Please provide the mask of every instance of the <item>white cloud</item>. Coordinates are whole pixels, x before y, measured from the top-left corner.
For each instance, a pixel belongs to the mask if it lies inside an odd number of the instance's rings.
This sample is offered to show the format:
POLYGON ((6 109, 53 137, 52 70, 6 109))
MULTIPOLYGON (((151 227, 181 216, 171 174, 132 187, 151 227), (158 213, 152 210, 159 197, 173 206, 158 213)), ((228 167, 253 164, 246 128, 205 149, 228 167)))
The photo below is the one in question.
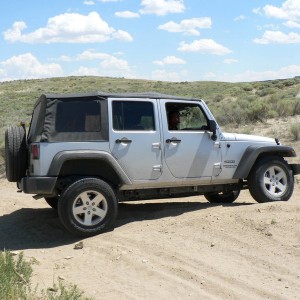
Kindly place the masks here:
POLYGON ((128 11, 119 11, 121 12, 117 12, 116 11, 115 16, 123 18, 139 18, 140 16, 139 14, 134 12, 128 11))
POLYGON ((48 20, 46 27, 37 29, 36 31, 26 34, 22 34, 22 32, 26 27, 26 22, 15 22, 12 27, 12 28, 4 32, 4 36, 5 40, 12 42, 38 43, 89 43, 104 42, 108 40, 115 39, 123 41, 132 41, 133 39, 129 33, 121 30, 116 30, 108 25, 108 23, 103 20, 97 12, 92 12, 85 16, 77 13, 67 13, 50 18, 48 20))
POLYGON ((255 43, 262 44, 269 44, 273 43, 280 44, 291 44, 300 43, 300 34, 292 32, 287 34, 284 33, 280 31, 265 31, 262 37, 263 38, 257 38, 253 40, 255 43))
POLYGON ((83 66, 79 67, 78 70, 72 73, 73 76, 102 76, 117 77, 136 78, 136 76, 133 70, 129 65, 127 61, 112 56, 108 56, 105 60, 101 61, 99 65, 91 68, 83 66))
POLYGON ((12 57, 4 61, 0 62, 0 80, 3 81, 7 80, 24 79, 44 78, 51 77, 57 77, 63 75, 63 71, 60 65, 54 63, 48 64, 44 64, 39 61, 32 53, 26 53, 21 55, 12 57))
POLYGON ((218 76, 213 72, 209 72, 205 74, 204 73, 203 79, 206 80, 213 80, 218 76))
POLYGON ((207 28, 211 28, 212 23, 211 18, 207 17, 202 17, 204 18, 195 18, 183 20, 179 23, 178 23, 171 21, 161 25, 157 28, 170 32, 177 33, 183 33, 189 35, 196 35, 196 36, 200 35, 200 33, 197 29, 207 28))
POLYGON ((111 56, 112 55, 104 53, 98 52, 93 51, 95 50, 87 50, 77 55, 75 59, 72 60, 81 61, 98 60, 102 60, 107 58, 111 56))
POLYGON ((235 18, 234 17, 234 21, 242 21, 246 19, 247 18, 243 15, 241 15, 239 16, 235 18))
POLYGON ((22 21, 16 21, 18 22, 14 22, 11 29, 8 29, 8 30, 4 32, 4 36, 5 40, 7 40, 11 42, 15 42, 19 40, 22 34, 22 30, 26 29, 27 27, 26 23, 22 21))
POLYGON ((258 81, 269 80, 280 79, 291 78, 297 76, 299 76, 300 72, 300 65, 288 65, 290 66, 283 67, 278 70, 269 70, 260 72, 250 71, 246 71, 246 72, 234 75, 224 75, 222 76, 217 78, 217 80, 235 82, 245 82, 258 81))
POLYGON ((72 76, 102 76, 102 75, 99 68, 92 68, 81 66, 76 71, 71 73, 72 76))
MULTIPOLYGON (((289 28, 293 28, 300 29, 300 0, 288 0, 283 2, 281 6, 267 5, 258 11, 264 13, 267 17, 276 19, 287 20, 283 25, 289 28)), ((257 38, 253 40, 255 43, 262 44, 291 44, 300 43, 300 34, 294 32, 284 33, 278 30, 278 27, 271 30, 266 30, 261 38, 257 38)))
MULTIPOLYGON (((115 2, 120 2, 124 0, 95 0, 98 2, 104 3, 115 2)), ((86 5, 95 5, 96 3, 95 1, 89 0, 85 0, 84 3, 86 5)))
POLYGON ((175 72, 168 72, 164 70, 154 70, 151 74, 151 79, 154 80, 165 81, 169 81, 176 82, 185 81, 187 77, 187 71, 175 72))
POLYGON ((114 2, 120 2, 124 0, 96 0, 103 3, 114 2))
POLYGON ((80 61, 85 61, 100 60, 104 60, 115 56, 113 56, 110 54, 105 53, 101 52, 96 52, 95 50, 91 49, 87 50, 86 50, 79 54, 75 56, 73 56, 63 55, 57 58, 53 58, 50 60, 55 61, 71 62, 80 61))
POLYGON ((126 60, 117 57, 107 53, 97 52, 92 49, 84 51, 76 56, 71 56, 63 55, 55 60, 66 62, 73 62, 96 61, 93 63, 94 67, 80 66, 77 71, 73 72, 71 75, 85 76, 89 75, 94 76, 108 76, 127 77, 134 78, 136 77, 134 73, 133 69, 126 60))
POLYGON ((300 23, 298 22, 290 21, 288 21, 284 23, 285 26, 291 28, 300 28, 300 23))
POLYGON ((178 58, 174 56, 168 56, 163 59, 164 60, 159 60, 153 61, 153 64, 160 65, 160 66, 169 65, 180 65, 187 64, 185 63, 187 62, 182 59, 178 58))
POLYGON ((299 21, 300 19, 300 1, 298 0, 288 0, 284 2, 283 3, 281 7, 270 5, 268 5, 264 6, 263 10, 266 16, 268 17, 280 19, 285 19, 293 21, 299 21))
POLYGON ((133 40, 132 36, 127 32, 122 30, 118 30, 114 32, 113 33, 112 35, 113 39, 114 39, 126 42, 129 42, 133 40))
POLYGON ((88 0, 84 1, 83 5, 84 4, 85 5, 93 5, 97 4, 93 1, 88 0))
MULTIPOLYGON (((125 72, 126 74, 131 73, 131 69, 127 61, 122 59, 117 58, 113 56, 109 56, 100 63, 100 67, 105 70, 107 71, 108 70, 112 71, 125 72)), ((123 72, 122 74, 124 74, 123 72)))
POLYGON ((281 27, 280 26, 276 24, 266 24, 262 26, 259 26, 255 27, 259 30, 266 30, 264 29, 269 30, 275 31, 277 30, 281 27))
POLYGON ((225 59, 222 61, 226 64, 231 64, 236 63, 239 61, 236 59, 225 59))
POLYGON ((179 47, 178 49, 179 51, 188 52, 196 52, 212 54, 217 55, 224 55, 232 52, 231 50, 215 42, 214 40, 210 39, 201 39, 199 40, 195 40, 191 43, 190 44, 183 42, 181 42, 179 47))
POLYGON ((141 14, 154 14, 159 16, 163 16, 172 13, 180 13, 184 12, 185 8, 183 0, 142 0, 141 5, 143 7, 140 11, 141 14))
POLYGON ((253 13, 259 15, 263 15, 261 7, 257 7, 259 8, 254 8, 252 11, 253 13))
POLYGON ((55 58, 51 58, 47 59, 50 61, 54 61, 59 62, 57 61, 64 62, 68 62, 72 61, 71 57, 66 55, 61 55, 60 57, 55 58))

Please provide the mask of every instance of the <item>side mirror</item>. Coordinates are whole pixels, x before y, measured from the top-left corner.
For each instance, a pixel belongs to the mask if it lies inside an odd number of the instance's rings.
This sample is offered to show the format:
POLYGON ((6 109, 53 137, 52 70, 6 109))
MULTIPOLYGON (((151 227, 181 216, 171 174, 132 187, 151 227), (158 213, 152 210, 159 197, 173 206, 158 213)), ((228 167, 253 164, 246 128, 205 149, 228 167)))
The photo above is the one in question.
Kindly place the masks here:
POLYGON ((211 139, 214 141, 218 140, 217 139, 216 131, 217 129, 217 125, 215 120, 209 120, 208 123, 209 131, 213 133, 212 134, 211 139))

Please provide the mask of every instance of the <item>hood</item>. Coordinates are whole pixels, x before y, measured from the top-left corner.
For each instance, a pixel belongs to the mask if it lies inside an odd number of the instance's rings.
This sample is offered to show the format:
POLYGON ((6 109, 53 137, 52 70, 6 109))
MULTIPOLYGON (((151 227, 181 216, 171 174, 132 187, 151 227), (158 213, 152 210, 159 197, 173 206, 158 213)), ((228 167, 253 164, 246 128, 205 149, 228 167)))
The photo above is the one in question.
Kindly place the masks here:
POLYGON ((276 144, 276 142, 274 138, 262 137, 263 136, 249 135, 245 134, 227 133, 223 133, 223 140, 230 141, 248 141, 257 142, 272 143, 276 144))

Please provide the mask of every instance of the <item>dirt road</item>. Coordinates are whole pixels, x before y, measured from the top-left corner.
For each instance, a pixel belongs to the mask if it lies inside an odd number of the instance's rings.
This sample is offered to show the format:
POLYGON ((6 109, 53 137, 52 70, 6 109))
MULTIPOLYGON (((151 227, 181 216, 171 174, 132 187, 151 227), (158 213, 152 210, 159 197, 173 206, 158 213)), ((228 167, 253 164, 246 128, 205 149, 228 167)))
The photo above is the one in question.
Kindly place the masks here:
POLYGON ((300 299, 300 188, 298 183, 292 199, 288 203, 256 204, 247 192, 243 192, 236 203, 229 205, 211 205, 202 197, 198 197, 120 204, 119 215, 114 231, 83 240, 83 248, 75 250, 74 245, 80 241, 69 236, 60 224, 57 213, 42 200, 35 201, 31 196, 17 193, 14 185, 1 179, 0 184, 0 248, 24 252, 26 258, 34 257, 38 262, 34 266, 33 284, 38 284, 40 289, 45 289, 51 286, 61 278, 67 283, 74 283, 89 296, 99 299, 300 299))

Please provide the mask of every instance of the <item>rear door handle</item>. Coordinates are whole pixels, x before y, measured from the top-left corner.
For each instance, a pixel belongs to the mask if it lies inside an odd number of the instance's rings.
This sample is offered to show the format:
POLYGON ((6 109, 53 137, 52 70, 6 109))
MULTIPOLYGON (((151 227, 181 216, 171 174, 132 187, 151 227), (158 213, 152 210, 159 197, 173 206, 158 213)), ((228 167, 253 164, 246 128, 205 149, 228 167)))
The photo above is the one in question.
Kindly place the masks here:
POLYGON ((167 139, 166 142, 166 143, 170 144, 171 143, 179 143, 182 141, 180 139, 172 138, 171 139, 167 139))
POLYGON ((129 144, 133 141, 132 140, 125 138, 121 138, 123 139, 117 139, 115 142, 118 144, 124 143, 125 144, 129 144))

